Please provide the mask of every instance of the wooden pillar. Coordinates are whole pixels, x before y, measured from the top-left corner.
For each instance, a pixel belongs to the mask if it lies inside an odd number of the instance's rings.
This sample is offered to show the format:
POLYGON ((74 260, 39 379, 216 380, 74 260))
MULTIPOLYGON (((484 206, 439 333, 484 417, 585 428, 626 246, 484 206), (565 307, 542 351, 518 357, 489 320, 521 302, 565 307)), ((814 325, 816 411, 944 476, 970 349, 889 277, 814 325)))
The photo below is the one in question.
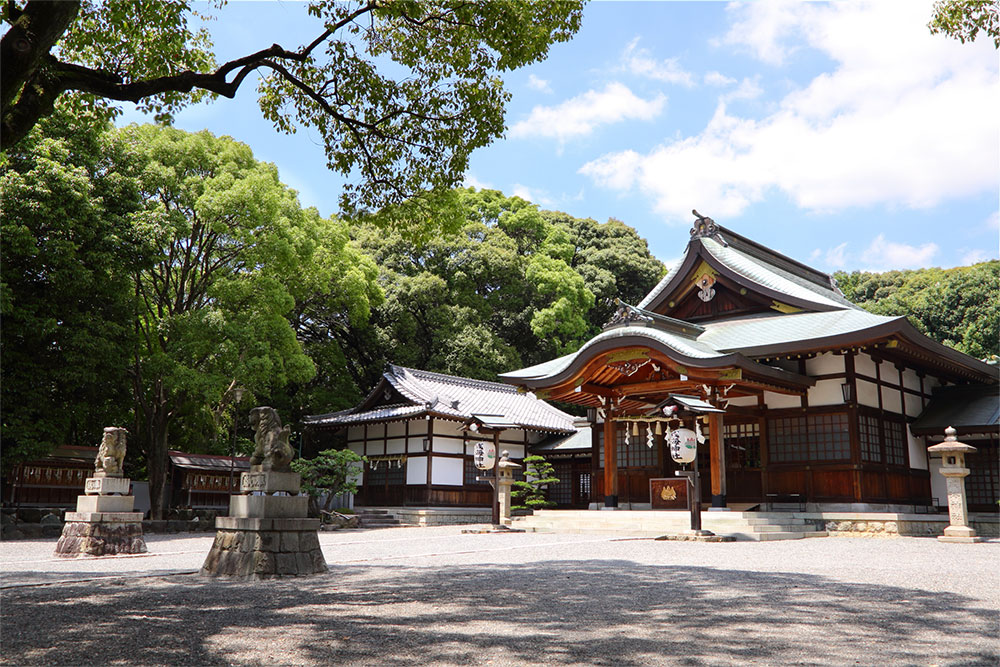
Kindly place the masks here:
POLYGON ((618 508, 618 478, 615 423, 612 418, 612 413, 609 408, 605 413, 604 430, 604 497, 605 508, 618 508))
POLYGON ((709 426, 710 434, 709 438, 710 452, 712 503, 712 508, 726 508, 726 465, 724 443, 724 426, 723 413, 709 413, 709 426))

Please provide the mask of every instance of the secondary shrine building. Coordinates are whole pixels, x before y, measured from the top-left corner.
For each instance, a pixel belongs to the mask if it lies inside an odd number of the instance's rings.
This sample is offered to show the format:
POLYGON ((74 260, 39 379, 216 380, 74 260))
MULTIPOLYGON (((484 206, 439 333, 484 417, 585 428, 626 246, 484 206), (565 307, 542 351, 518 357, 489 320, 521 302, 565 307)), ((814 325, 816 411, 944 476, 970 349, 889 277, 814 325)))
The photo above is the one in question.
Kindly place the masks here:
POLYGON ((576 432, 573 417, 511 385, 460 377, 389 365, 378 383, 360 405, 343 411, 305 418, 310 440, 329 440, 335 433, 347 439, 339 443, 367 459, 359 468, 357 504, 369 506, 490 506, 493 494, 489 482, 478 478, 487 474, 474 467, 473 452, 476 442, 487 441, 496 445, 496 454, 506 450, 513 461, 521 462, 530 447, 570 439, 576 432))
POLYGON ((571 487, 569 496, 589 499, 590 506, 650 507, 652 479, 673 477, 675 465, 665 448, 663 434, 680 425, 700 430, 699 465, 704 475, 703 496, 715 506, 793 502, 832 507, 911 509, 947 505, 943 481, 925 448, 941 439, 949 421, 980 450, 970 459, 969 498, 972 507, 995 508, 997 497, 997 368, 927 338, 904 318, 871 314, 845 299, 830 276, 784 256, 701 217, 696 222, 682 259, 637 306, 621 304, 615 318, 575 353, 500 376, 505 381, 540 398, 586 406, 593 416, 592 443, 567 448, 541 445, 547 455, 572 457, 570 473, 562 484, 583 484, 584 475, 571 472, 589 464, 585 490, 571 487), (696 410, 683 425, 662 411, 663 404, 705 404, 720 411, 696 410), (926 411, 922 424, 913 424, 926 411))

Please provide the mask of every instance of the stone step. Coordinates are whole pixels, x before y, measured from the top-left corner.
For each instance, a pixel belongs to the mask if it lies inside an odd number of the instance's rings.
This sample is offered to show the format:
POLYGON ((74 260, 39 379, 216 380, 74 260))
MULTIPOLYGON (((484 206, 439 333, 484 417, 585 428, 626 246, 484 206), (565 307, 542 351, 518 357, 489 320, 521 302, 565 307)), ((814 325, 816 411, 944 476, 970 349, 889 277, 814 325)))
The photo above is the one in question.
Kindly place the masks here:
POLYGON ((751 539, 762 541, 791 540, 803 539, 805 537, 805 533, 801 532, 787 531, 782 531, 778 532, 771 532, 753 533, 747 536, 751 539))
POLYGON ((807 532, 812 530, 812 528, 797 524, 775 524, 759 525, 760 524, 750 526, 754 531, 763 533, 768 532, 807 532))
POLYGON ((743 519, 748 525, 766 525, 770 524, 791 525, 801 525, 805 524, 805 519, 790 517, 775 517, 765 517, 757 518, 755 517, 743 519))

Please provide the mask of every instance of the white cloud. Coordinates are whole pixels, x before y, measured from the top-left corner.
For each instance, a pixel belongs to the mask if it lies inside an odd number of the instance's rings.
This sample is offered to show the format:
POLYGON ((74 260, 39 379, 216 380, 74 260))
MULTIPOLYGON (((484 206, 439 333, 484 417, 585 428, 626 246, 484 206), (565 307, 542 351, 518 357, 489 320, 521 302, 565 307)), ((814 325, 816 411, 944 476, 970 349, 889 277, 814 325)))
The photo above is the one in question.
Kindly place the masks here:
POLYGON ((994 211, 987 219, 986 226, 991 229, 1000 229, 1000 212, 994 211))
POLYGON ((754 99, 760 96, 764 92, 758 82, 760 77, 755 77, 754 79, 744 78, 737 88, 721 96, 719 101, 726 102, 744 99, 754 99))
POLYGON ((481 181, 474 175, 470 173, 465 173, 463 180, 463 187, 472 187, 480 190, 483 189, 496 189, 492 184, 481 181))
POLYGON ((615 123, 630 119, 649 120, 659 115, 666 103, 666 97, 661 94, 647 101, 637 96, 626 86, 618 82, 611 82, 601 91, 591 90, 563 102, 556 106, 535 106, 527 118, 515 124, 510 131, 511 138, 523 138, 535 136, 555 138, 564 141, 570 138, 590 134, 597 126, 615 123))
POLYGON ((961 266, 970 265, 986 261, 992 258, 990 253, 982 249, 975 249, 965 252, 961 259, 961 266))
POLYGON ((922 268, 930 266, 931 260, 940 248, 934 243, 927 243, 917 246, 887 241, 883 234, 879 234, 862 254, 862 260, 870 270, 882 271, 895 269, 922 268))
POLYGON ((544 206, 552 206, 555 202, 544 190, 533 188, 522 184, 516 183, 511 188, 512 194, 525 200, 532 203, 544 206))
MULTIPOLYGON (((629 150, 606 154, 582 166, 580 171, 600 185, 619 190, 637 189, 652 199, 657 212, 686 222, 693 207, 717 219, 736 216, 771 190, 781 191, 801 208, 821 212, 876 205, 922 208, 996 188, 1000 140, 996 109, 1000 107, 997 58, 988 40, 967 45, 928 34, 929 3, 856 2, 788 7, 781 5, 752 3, 739 10, 746 20, 758 23, 774 21, 771 31, 760 28, 760 35, 783 35, 792 31, 835 63, 832 69, 784 97, 770 115, 757 119, 728 113, 724 98, 701 134, 667 141, 644 154, 629 150)), ((765 58, 788 54, 764 39, 756 48, 765 58)), ((757 84, 750 80, 743 94, 752 94, 757 84)))
POLYGON ((706 85, 717 86, 721 87, 730 85, 736 82, 736 79, 724 75, 717 71, 709 71, 704 76, 704 82, 706 85))
POLYGON ((677 58, 669 58, 658 62, 647 49, 638 47, 639 38, 635 37, 626 47, 621 57, 622 69, 638 76, 689 87, 693 87, 694 83, 692 74, 681 67, 677 58))
POLYGON ((759 0, 753 3, 730 3, 727 7, 727 12, 735 18, 729 31, 722 40, 722 43, 744 47, 760 60, 770 64, 781 65, 789 55, 798 49, 796 45, 785 43, 783 39, 795 33, 796 29, 810 22, 813 8, 799 0, 759 0))
POLYGON ((845 252, 848 244, 844 242, 832 248, 828 249, 825 255, 825 261, 827 266, 834 268, 843 268, 846 264, 845 252))
POLYGON ((545 93, 553 93, 548 80, 542 79, 533 74, 529 74, 527 86, 534 90, 545 93))

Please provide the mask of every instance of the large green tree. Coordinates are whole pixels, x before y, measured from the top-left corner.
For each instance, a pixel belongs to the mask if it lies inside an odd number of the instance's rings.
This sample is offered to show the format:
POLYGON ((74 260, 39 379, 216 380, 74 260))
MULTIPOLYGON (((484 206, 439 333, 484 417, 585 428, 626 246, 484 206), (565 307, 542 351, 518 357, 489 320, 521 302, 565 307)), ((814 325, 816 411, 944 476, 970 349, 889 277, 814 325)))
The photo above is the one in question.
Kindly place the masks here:
POLYGON ((1000 354, 1000 261, 995 260, 964 267, 945 269, 936 268, 875 273, 855 271, 850 273, 839 272, 834 274, 839 286, 847 298, 874 313, 885 315, 907 315, 915 326, 932 338, 977 358, 1000 354))
POLYGON ((0 318, 0 404, 2 408, 3 468, 17 461, 44 455, 58 444, 97 444, 103 426, 129 424, 130 397, 126 375, 130 350, 132 307, 131 277, 143 261, 127 217, 138 208, 138 190, 132 180, 112 168, 122 154, 109 138, 107 121, 92 116, 58 113, 48 118, 23 142, 0 158, 0 189, 3 193, 0 223, 0 318))
POLYGON ((500 74, 544 58, 553 43, 569 40, 581 24, 581 4, 573 0, 492 0, 483 3, 460 0, 313 0, 306 5, 302 21, 314 21, 316 38, 307 44, 292 46, 273 44, 218 65, 206 30, 191 27, 197 11, 211 10, 188 0, 8 0, 2 16, 8 28, 0 41, 0 94, 3 148, 16 144, 66 93, 79 93, 102 109, 113 101, 131 101, 167 120, 181 106, 205 96, 233 97, 253 73, 261 72, 259 103, 263 114, 282 132, 309 126, 323 139, 329 167, 349 177, 344 203, 374 210, 403 202, 418 192, 448 189, 462 179, 472 150, 490 143, 504 132, 503 110, 508 97, 500 74))
POLYGON ((610 313, 609 303, 617 295, 636 301, 652 287, 663 273, 663 265, 650 255, 645 243, 633 230, 615 219, 603 224, 542 210, 522 199, 491 190, 457 190, 459 217, 465 220, 458 231, 417 242, 372 226, 363 226, 354 231, 361 248, 377 262, 387 301, 374 310, 370 326, 340 328, 336 333, 338 344, 351 361, 352 376, 359 387, 366 388, 376 381, 386 361, 458 375, 494 380, 499 372, 542 361, 575 348, 600 329, 610 313))
MULTIPOLYGON (((130 164, 120 165, 135 176, 141 195, 141 209, 129 217, 151 263, 133 275, 137 308, 131 376, 138 423, 144 428, 139 439, 146 451, 154 514, 162 506, 169 435, 172 420, 183 414, 207 410, 220 415, 232 406, 238 387, 248 391, 250 401, 290 382, 306 382, 316 371, 302 349, 287 318, 295 307, 296 296, 328 292, 341 275, 355 276, 356 253, 345 253, 346 235, 334 222, 322 220, 315 209, 301 209, 294 192, 280 183, 275 166, 256 161, 248 147, 230 139, 149 126, 133 126, 118 133, 118 140, 130 147, 130 164)), ((356 307, 351 314, 365 316, 366 308, 356 307)), ((364 272, 350 280, 365 281, 364 272)))

